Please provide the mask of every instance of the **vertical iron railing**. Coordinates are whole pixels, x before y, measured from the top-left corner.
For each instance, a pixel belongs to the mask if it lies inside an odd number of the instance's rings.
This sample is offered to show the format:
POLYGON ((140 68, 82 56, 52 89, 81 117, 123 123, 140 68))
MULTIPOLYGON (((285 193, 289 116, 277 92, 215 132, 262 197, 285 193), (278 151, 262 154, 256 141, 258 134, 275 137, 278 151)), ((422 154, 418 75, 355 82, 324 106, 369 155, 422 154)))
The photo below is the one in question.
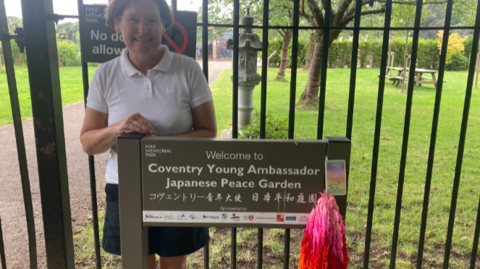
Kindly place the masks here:
POLYGON ((5 249, 3 239, 2 225, 1 220, 1 216, 0 218, 0 260, 2 268, 3 269, 7 269, 6 262, 5 253, 5 249))
MULTIPOLYGON (((30 268, 33 269, 37 268, 37 252, 36 245, 35 224, 33 211, 33 207, 28 170, 28 169, 21 114, 15 75, 14 64, 12 56, 12 50, 10 42, 13 37, 9 34, 4 0, 0 0, 0 38, 2 42, 2 46, 4 57, 4 61, 8 84, 9 93, 15 136, 18 160, 23 194, 28 237, 30 268)), ((3 240, 2 242, 2 264, 5 263, 5 259, 3 251, 3 240)), ((19 31, 17 34, 17 38, 22 38, 19 31)), ((6 268, 6 265, 2 265, 2 268, 6 268)), ((0 236, 0 240, 4 239, 0 236)))
MULTIPOLYGON (((266 105, 267 89, 268 67, 265 63, 269 62, 268 61, 268 46, 269 48, 268 39, 269 13, 269 1, 264 1, 263 10, 263 27, 262 38, 263 43, 262 52, 262 67, 261 74, 262 72, 261 83, 261 101, 260 132, 260 138, 263 139, 265 138, 266 121, 266 105)), ((263 267, 263 228, 257 228, 257 242, 258 240, 257 249, 257 268, 260 269, 263 267)))
POLYGON ((322 139, 323 137, 325 106, 325 100, 327 73, 328 55, 330 31, 331 2, 331 0, 327 0, 323 2, 325 12, 324 25, 322 27, 323 39, 322 56, 322 60, 320 80, 319 105, 318 117, 317 130, 317 139, 322 139))
MULTIPOLYGON (((202 60, 202 64, 203 68, 202 69, 205 77, 208 83, 209 83, 208 54, 208 0, 203 0, 202 7, 202 60)), ((206 246, 204 248, 204 268, 207 269, 209 268, 209 248, 210 242, 208 242, 206 246)))
POLYGON ((454 225, 457 201, 459 187, 462 167, 464 150, 467 130, 471 98, 473 86, 473 81, 475 73, 475 61, 478 49, 480 25, 480 0, 477 3, 477 8, 475 26, 472 45, 471 58, 468 75, 464 106, 458 149, 454 180, 453 184, 451 204, 448 225, 443 268, 446 269, 449 267, 450 253, 451 248, 454 225))
POLYGON ((439 117, 443 86, 444 71, 445 67, 448 42, 450 31, 450 25, 452 16, 453 0, 449 0, 447 3, 446 15, 445 19, 444 30, 440 59, 439 72, 433 115, 433 119, 432 123, 430 145, 428 157, 428 161, 426 178, 424 190, 424 200, 423 204, 421 224, 417 257, 417 269, 421 269, 423 265, 423 256, 428 210, 429 200, 431 188, 432 175, 434 160, 439 117))
MULTIPOLYGON (((238 81, 238 66, 239 33, 239 12, 240 6, 238 0, 234 0, 234 17, 233 21, 234 25, 233 38, 233 76, 232 78, 234 82, 238 81)), ((238 83, 233 83, 233 90, 232 123, 232 138, 237 140, 238 136, 238 83)), ((231 269, 236 269, 236 256, 237 248, 236 244, 237 236, 237 228, 231 228, 231 269)))
MULTIPOLYGON (((98 211, 98 206, 96 184, 95 165, 95 161, 94 156, 88 156, 89 178, 91 197, 92 217, 94 233, 95 260, 96 269, 101 269, 101 258, 100 239, 99 234, 98 211)), ((83 87, 84 97, 84 104, 85 110, 87 103, 87 99, 89 88, 88 63, 83 60, 83 54, 81 54, 82 76, 83 87)), ((79 18, 84 18, 83 0, 77 0, 79 18)), ((83 33, 82 28, 83 28, 82 23, 79 22, 79 33, 83 33)), ((80 40, 81 43, 81 37, 80 40)))
POLYGON ((377 101, 377 109, 375 123, 374 144, 372 158, 371 176, 369 196, 368 211, 364 253, 363 268, 367 269, 369 265, 370 245, 373 220, 374 202, 376 186, 377 172, 381 128, 383 108, 383 103, 385 84, 386 65, 387 59, 389 35, 389 31, 391 20, 392 0, 386 0, 385 21, 385 29, 383 35, 382 57, 380 67, 379 87, 377 101))
POLYGON ((415 27, 413 37, 411 57, 411 62, 408 82, 407 99, 405 116, 404 121, 404 129, 401 154, 400 168, 397 192, 397 200, 395 214, 391 253, 390 268, 395 268, 399 228, 402 204, 404 182, 408 145, 409 134, 411 118, 411 113, 413 98, 413 92, 415 84, 415 77, 416 73, 414 72, 416 65, 418 47, 419 31, 423 1, 417 1, 415 17, 415 27))
MULTIPOLYGON (((294 1, 293 31, 292 48, 292 54, 290 88, 289 116, 288 135, 289 140, 294 138, 295 122, 296 89, 297 77, 297 70, 298 61, 297 63, 298 53, 298 36, 299 28, 298 30, 299 22, 299 1, 294 1)), ((267 44, 268 44, 268 41, 262 41, 267 44)), ((263 60, 262 62, 262 68, 263 66, 263 60)))
POLYGON ((26 53, 30 91, 34 128, 38 175, 41 199, 47 266, 51 268, 75 268, 74 257, 72 226, 65 143, 62 106, 55 30, 53 14, 53 2, 49 0, 38 1, 28 0, 21 0, 26 53))
POLYGON ((362 0, 357 0, 355 4, 355 9, 356 9, 354 21, 353 41, 352 46, 351 66, 350 77, 350 81, 349 96, 347 118, 346 137, 352 140, 353 116, 354 111, 355 91, 356 81, 357 67, 358 49, 359 41, 359 37, 360 29, 359 31, 361 16, 362 0))

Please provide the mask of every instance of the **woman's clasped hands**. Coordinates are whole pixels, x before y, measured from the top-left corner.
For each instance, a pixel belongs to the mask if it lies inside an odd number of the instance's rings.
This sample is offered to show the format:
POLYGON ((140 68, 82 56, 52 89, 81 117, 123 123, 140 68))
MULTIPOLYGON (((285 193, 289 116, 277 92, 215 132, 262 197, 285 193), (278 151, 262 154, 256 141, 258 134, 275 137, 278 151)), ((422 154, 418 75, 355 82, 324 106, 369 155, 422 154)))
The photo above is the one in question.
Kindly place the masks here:
POLYGON ((125 133, 127 134, 136 132, 148 135, 155 135, 156 133, 152 123, 149 121, 139 113, 136 113, 131 115, 124 120, 119 123, 118 125, 117 134, 119 135, 125 133))

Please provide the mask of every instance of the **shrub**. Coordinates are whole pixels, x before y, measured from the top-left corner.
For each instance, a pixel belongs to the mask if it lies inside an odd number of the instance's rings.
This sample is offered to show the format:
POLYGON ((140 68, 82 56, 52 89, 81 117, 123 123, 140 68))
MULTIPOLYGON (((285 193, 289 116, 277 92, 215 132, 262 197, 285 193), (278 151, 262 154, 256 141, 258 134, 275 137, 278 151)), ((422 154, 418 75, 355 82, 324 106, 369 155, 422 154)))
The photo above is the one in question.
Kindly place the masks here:
POLYGON ((467 57, 462 53, 457 53, 452 56, 452 63, 448 66, 451 68, 449 68, 450 70, 459 71, 467 69, 468 65, 469 62, 467 57))
POLYGON ((72 42, 68 41, 59 41, 61 42, 57 42, 58 60, 59 67, 60 66, 77 66, 81 65, 81 62, 80 57, 78 51, 78 46, 72 42))
POLYGON ((464 51, 464 55, 468 58, 472 57, 471 56, 471 52, 473 43, 473 38, 470 37, 466 39, 463 44, 464 44, 465 49, 464 51))
POLYGON ((373 40, 368 42, 370 42, 370 50, 371 64, 370 64, 372 68, 377 67, 377 68, 380 67, 382 55, 382 42, 378 40, 373 40))
MULTIPOLYGON (((265 138, 270 139, 288 139, 288 117, 282 120, 276 119, 272 114, 270 110, 266 115, 265 138)), ((254 110, 252 120, 252 124, 246 126, 243 130, 239 132, 239 139, 260 139, 260 114, 258 110, 254 110)))
POLYGON ((361 68, 365 68, 367 64, 367 59, 370 51, 369 44, 368 42, 359 42, 358 50, 359 48, 358 55, 358 59, 360 62, 360 66, 361 68))
MULTIPOLYGON (((379 68, 381 63, 383 41, 379 39, 377 40, 360 41, 359 46, 357 63, 363 68, 367 66, 374 68, 379 68)), ((429 69, 434 69, 438 70, 440 57, 438 47, 438 40, 428 39, 419 39, 417 55, 417 67, 429 69)), ((351 67, 352 41, 334 41, 329 49, 328 60, 328 64, 329 68, 342 68, 346 66, 351 67)), ((405 38, 395 38, 391 40, 390 47, 391 51, 394 52, 394 66, 404 66, 405 43, 405 38)), ((269 55, 277 50, 277 54, 270 59, 270 66, 278 66, 280 62, 283 41, 280 37, 269 42, 269 55)), ((306 59, 306 55, 308 47, 308 40, 303 41, 299 41, 298 50, 298 67, 304 66, 306 59)), ((472 43, 472 38, 467 39, 463 38, 458 40, 462 41, 465 47, 464 57, 470 58, 472 43)), ((408 42, 408 54, 411 55, 412 49, 412 39, 410 38, 408 42)), ((290 45, 287 66, 291 67, 291 43, 290 45)), ((463 65, 455 65, 459 68, 463 65)), ((261 52, 258 56, 261 57, 261 52)))
POLYGON ((348 41, 335 41, 337 42, 333 42, 329 49, 328 60, 329 67, 338 68, 343 68, 346 66, 350 66, 351 64, 351 57, 352 43, 348 41))
POLYGON ((419 40, 419 42, 417 54, 417 67, 429 69, 433 69, 438 70, 439 66, 440 56, 438 52, 437 45, 437 41, 435 40, 429 39, 431 40, 419 40))
MULTIPOLYGON (((452 63, 452 59, 453 55, 455 55, 465 50, 464 42, 467 40, 468 36, 462 37, 464 38, 459 38, 459 34, 457 33, 453 33, 449 35, 447 54, 446 59, 446 63, 448 64, 452 63)), ((441 53, 442 41, 438 41, 438 49, 439 53, 441 53)), ((440 37, 443 37, 443 30, 440 30, 437 35, 440 37)))
MULTIPOLYGON (((26 64, 26 49, 24 49, 24 53, 21 53, 19 48, 14 40, 11 40, 10 42, 12 50, 12 55, 13 61, 15 65, 22 65, 26 64)), ((2 50, 2 54, 3 56, 3 52, 2 50)))

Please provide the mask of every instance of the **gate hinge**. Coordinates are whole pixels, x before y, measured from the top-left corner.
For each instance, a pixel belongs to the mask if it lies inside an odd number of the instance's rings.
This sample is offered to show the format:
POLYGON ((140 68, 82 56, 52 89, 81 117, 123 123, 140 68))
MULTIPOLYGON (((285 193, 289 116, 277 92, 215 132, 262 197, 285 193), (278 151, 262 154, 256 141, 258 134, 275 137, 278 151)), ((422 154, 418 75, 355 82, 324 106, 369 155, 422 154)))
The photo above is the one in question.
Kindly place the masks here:
POLYGON ((5 34, 3 35, 0 34, 0 39, 3 41, 8 41, 8 42, 12 39, 14 39, 16 43, 19 48, 20 53, 24 53, 25 44, 24 37, 24 32, 23 28, 21 28, 17 27, 15 31, 16 35, 5 34))
POLYGON ((45 16, 48 22, 49 21, 54 21, 57 26, 60 19, 61 20, 65 19, 65 17, 57 14, 45 14, 45 16))

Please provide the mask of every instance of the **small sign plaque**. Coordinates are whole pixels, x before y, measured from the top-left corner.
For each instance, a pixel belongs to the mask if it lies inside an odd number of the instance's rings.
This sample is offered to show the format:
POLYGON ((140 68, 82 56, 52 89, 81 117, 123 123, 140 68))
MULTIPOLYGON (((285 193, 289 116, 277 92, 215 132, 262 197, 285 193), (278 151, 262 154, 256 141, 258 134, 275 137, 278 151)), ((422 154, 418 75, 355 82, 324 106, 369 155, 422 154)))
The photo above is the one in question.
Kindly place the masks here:
MULTIPOLYGON (((106 20, 104 16, 106 5, 83 5, 82 17, 79 19, 82 26, 81 40, 82 60, 85 62, 93 62, 102 63, 113 59, 120 55, 125 47, 122 35, 118 33, 112 28, 105 25, 106 20)), ((170 51, 195 58, 196 44, 196 29, 197 13, 185 11, 177 11, 174 15, 175 21, 169 30, 163 35, 162 44, 166 45, 170 51)))
POLYGON ((327 152, 327 142, 319 140, 240 140, 180 139, 149 137, 142 139, 141 147, 143 202, 143 223, 148 226, 232 226, 236 225, 258 227, 305 227, 308 217, 325 186, 325 159, 327 152))
POLYGON ((326 190, 329 194, 334 195, 346 195, 346 182, 345 161, 343 160, 326 160, 326 190))

